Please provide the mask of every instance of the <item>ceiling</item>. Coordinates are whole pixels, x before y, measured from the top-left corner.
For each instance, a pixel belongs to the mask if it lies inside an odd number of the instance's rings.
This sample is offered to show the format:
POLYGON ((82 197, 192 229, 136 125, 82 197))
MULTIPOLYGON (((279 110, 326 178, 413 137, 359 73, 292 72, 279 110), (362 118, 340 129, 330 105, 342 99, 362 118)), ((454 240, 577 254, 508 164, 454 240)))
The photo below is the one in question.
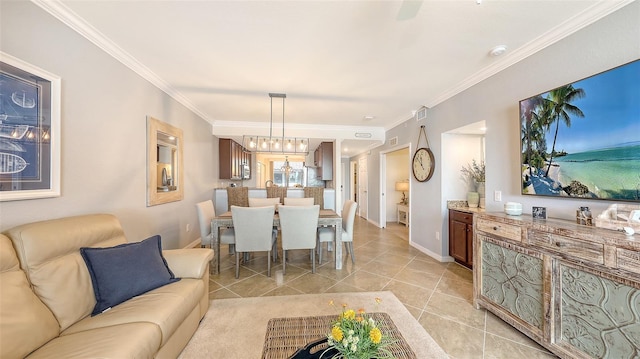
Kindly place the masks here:
MULTIPOLYGON (((388 129, 412 117, 414 111, 422 106, 431 107, 627 4, 631 0, 577 1, 484 0, 478 5, 476 0, 418 1, 138 1, 131 0, 107 1, 32 0, 37 4, 59 18, 214 125, 214 135, 218 124, 237 126, 250 122, 257 126, 268 127, 270 116, 270 92, 286 93, 285 124, 299 124, 311 129, 315 126, 374 128, 388 129), (505 45, 507 51, 499 57, 490 56, 490 50, 498 45, 505 45)), ((274 115, 274 121, 282 121, 280 112, 274 115)))

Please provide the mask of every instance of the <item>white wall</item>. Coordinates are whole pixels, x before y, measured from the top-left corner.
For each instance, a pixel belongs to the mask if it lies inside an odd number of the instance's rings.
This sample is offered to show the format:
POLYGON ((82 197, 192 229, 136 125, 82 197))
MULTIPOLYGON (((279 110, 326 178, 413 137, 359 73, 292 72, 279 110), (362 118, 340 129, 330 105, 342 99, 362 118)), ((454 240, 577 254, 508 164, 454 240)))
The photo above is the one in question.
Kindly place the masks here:
POLYGON ((478 163, 484 160, 482 147, 483 141, 483 136, 475 135, 468 135, 452 134, 444 133, 442 136, 443 159, 442 157, 442 192, 443 198, 454 200, 466 200, 467 191, 474 190, 475 186, 471 188, 462 175, 461 170, 463 166, 468 166, 474 159, 478 163))
POLYGON ((1 1, 0 6, 0 50, 62 77, 61 146, 61 196, 56 198, 7 202, 0 202, 0 231, 23 223, 75 215, 103 212, 115 214, 121 221, 129 241, 141 240, 155 234, 161 234, 164 248, 184 247, 199 238, 195 202, 211 199, 218 175, 218 142, 211 134, 210 125, 88 41, 30 2, 24 1, 1 1), (182 129, 184 133, 185 197, 182 201, 146 208, 146 118, 147 114, 182 129), (187 223, 192 229, 186 233, 187 223))
MULTIPOLYGON (((442 165, 450 149, 443 147, 442 134, 479 120, 485 120, 487 125, 486 139, 487 211, 501 211, 505 201, 515 201, 523 203, 526 214, 531 212, 531 206, 545 206, 549 217, 572 219, 578 206, 590 206, 594 213, 602 212, 612 202, 569 199, 553 199, 520 195, 519 154, 520 150, 518 102, 522 99, 583 78, 640 58, 640 27, 638 23, 640 11, 640 2, 633 2, 616 12, 581 30, 442 103, 428 110, 427 119, 420 122, 411 119, 387 132, 386 138, 399 137, 399 143, 411 143, 411 153, 415 152, 420 124, 425 124, 431 148, 436 159, 435 174, 429 182, 419 183, 412 178, 412 198, 411 203, 412 223, 410 227, 412 244, 436 258, 445 259, 448 255, 447 237, 448 233, 446 204, 450 192, 443 190, 452 176, 458 176, 442 165), (496 189, 502 191, 503 202, 493 202, 493 194, 496 189), (437 232, 441 234, 441 240, 437 240, 437 232)), ((376 152, 389 150, 385 145, 374 150, 368 158, 369 174, 380 171, 376 152)), ((379 217, 379 199, 374 196, 369 197, 369 217, 373 223, 379 217)), ((381 187, 375 176, 370 176, 369 189, 371 194, 381 187)))

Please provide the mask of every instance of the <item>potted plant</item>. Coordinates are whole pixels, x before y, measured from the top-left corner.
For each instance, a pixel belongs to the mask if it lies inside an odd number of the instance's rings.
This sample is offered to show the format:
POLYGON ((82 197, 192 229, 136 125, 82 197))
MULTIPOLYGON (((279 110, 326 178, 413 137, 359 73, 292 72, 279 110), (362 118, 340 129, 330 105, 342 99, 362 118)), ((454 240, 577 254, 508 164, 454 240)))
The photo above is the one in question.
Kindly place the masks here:
POLYGON ((464 179, 469 184, 468 202, 470 207, 474 208, 478 206, 480 199, 485 197, 485 165, 484 161, 477 162, 474 158, 471 163, 463 166, 461 171, 464 179))

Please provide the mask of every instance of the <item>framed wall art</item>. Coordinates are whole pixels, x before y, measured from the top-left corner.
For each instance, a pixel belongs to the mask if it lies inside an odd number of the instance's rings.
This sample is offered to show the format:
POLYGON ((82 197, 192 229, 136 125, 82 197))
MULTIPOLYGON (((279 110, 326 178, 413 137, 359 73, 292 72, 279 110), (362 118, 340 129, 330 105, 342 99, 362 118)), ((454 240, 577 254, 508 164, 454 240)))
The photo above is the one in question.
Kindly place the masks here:
POLYGON ((563 198, 576 198, 640 202, 640 59, 520 101, 520 118, 522 194, 563 198))
POLYGON ((61 79, 55 75, 3 52, 0 52, 0 201, 8 201, 53 197, 60 196, 60 121, 61 79))

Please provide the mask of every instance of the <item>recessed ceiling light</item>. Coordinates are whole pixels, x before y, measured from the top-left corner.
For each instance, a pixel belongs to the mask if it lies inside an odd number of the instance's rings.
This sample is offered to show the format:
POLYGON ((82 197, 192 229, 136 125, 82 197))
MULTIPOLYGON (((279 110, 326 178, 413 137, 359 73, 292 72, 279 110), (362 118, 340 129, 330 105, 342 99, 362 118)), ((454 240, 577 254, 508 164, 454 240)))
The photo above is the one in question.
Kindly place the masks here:
POLYGON ((366 121, 370 121, 374 119, 376 117, 371 115, 367 115, 363 117, 363 120, 366 121))
POLYGON ((489 53, 491 56, 496 57, 501 55, 505 53, 507 49, 508 48, 504 45, 498 45, 491 49, 489 53))

